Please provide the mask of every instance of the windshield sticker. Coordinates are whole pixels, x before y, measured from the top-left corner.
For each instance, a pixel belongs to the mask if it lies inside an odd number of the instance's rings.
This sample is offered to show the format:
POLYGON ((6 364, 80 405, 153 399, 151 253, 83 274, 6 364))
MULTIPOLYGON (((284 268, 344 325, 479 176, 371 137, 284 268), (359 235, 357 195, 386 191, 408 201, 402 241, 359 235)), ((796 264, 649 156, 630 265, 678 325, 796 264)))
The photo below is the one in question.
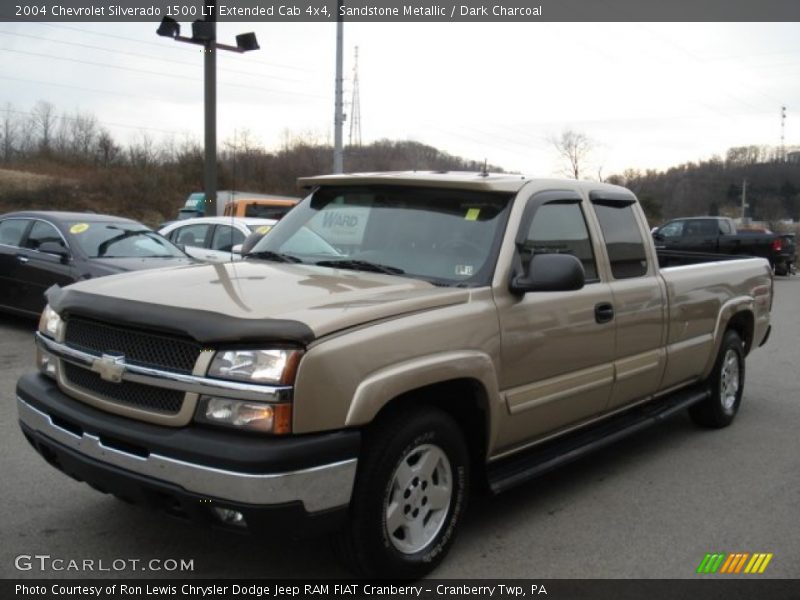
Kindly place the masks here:
POLYGON ((478 208, 469 208, 465 216, 465 220, 473 221, 477 221, 480 214, 480 209, 478 208))
POLYGON ((473 276, 473 265, 455 265, 455 274, 458 276, 473 276))
POLYGON ((69 230, 71 234, 79 234, 83 233, 89 229, 89 225, 86 223, 77 223, 72 225, 69 230))
POLYGON ((262 225, 255 229, 255 232, 263 235, 267 233, 271 230, 272 226, 270 225, 262 225))

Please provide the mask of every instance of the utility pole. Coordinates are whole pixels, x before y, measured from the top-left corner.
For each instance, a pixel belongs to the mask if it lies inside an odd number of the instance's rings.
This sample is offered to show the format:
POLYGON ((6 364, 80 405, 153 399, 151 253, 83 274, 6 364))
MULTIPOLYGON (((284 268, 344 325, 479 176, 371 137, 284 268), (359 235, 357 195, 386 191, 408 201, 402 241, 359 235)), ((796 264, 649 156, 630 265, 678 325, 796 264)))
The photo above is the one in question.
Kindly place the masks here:
POLYGON ((210 13, 206 18, 210 39, 206 40, 204 47, 204 100, 205 122, 204 128, 205 160, 204 178, 205 198, 204 212, 206 216, 215 216, 217 212, 217 163, 216 108, 216 6, 208 6, 210 13))
POLYGON ((785 147, 785 130, 786 110, 786 106, 781 106, 781 134, 780 157, 780 162, 785 162, 786 158, 785 147))
POLYGON ((335 87, 334 146, 333 169, 334 173, 343 173, 343 124, 344 120, 343 107, 343 18, 341 15, 341 8, 342 0, 338 0, 337 6, 336 53, 336 72, 335 87))
POLYGON ((747 180, 743 178, 741 201, 741 222, 743 226, 749 223, 749 220, 746 216, 746 210, 748 207, 746 200, 747 180))

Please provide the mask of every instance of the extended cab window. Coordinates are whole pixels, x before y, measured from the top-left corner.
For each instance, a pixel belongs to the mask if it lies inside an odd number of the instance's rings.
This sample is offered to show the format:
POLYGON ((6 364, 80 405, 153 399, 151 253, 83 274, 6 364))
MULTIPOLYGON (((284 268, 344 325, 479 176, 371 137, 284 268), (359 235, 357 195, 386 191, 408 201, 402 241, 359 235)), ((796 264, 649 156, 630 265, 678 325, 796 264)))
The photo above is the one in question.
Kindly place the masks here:
POLYGON ((684 236, 688 237, 707 236, 716 236, 719 232, 718 222, 716 220, 708 219, 700 219, 696 220, 686 221, 684 236))
POLYGON ((527 272, 529 262, 534 254, 549 254, 556 253, 571 254, 580 260, 584 268, 586 281, 598 280, 595 259, 585 220, 580 205, 576 203, 552 203, 543 205, 537 210, 532 221, 520 254, 524 272, 527 272))
POLYGON ((624 279, 644 276, 647 271, 647 260, 644 243, 639 225, 634 213, 633 203, 593 201, 594 209, 599 222, 604 239, 611 267, 612 274, 615 279, 624 279))

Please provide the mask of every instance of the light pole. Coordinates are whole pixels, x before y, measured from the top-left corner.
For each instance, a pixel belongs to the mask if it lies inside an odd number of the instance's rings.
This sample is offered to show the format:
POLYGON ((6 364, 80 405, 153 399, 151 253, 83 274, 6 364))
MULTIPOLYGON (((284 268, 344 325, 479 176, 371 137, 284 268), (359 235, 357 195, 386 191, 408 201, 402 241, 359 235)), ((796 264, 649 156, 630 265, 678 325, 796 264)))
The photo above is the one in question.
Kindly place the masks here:
POLYGON ((343 124, 345 119, 343 109, 343 19, 341 15, 341 8, 342 0, 339 0, 337 6, 336 47, 335 103, 333 173, 343 173, 343 124))
POLYGON ((192 25, 192 37, 180 36, 180 24, 170 17, 164 17, 156 33, 160 36, 172 38, 177 41, 195 44, 204 45, 204 142, 205 146, 204 191, 205 195, 204 210, 206 216, 216 215, 217 188, 216 129, 216 50, 221 49, 241 53, 260 49, 254 32, 236 35, 236 46, 229 45, 216 42, 216 8, 209 5, 210 14, 203 20, 195 20, 192 25))

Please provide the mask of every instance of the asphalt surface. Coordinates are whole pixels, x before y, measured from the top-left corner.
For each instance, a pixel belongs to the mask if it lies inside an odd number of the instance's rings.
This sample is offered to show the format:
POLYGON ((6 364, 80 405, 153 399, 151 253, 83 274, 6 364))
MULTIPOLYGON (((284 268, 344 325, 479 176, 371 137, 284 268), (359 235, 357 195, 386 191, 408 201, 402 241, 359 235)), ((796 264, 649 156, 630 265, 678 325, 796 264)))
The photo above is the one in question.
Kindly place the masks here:
MULTIPOLYGON (((763 577, 800 578, 800 370, 798 363, 800 278, 778 278, 770 343, 748 357, 745 399, 735 423, 725 430, 707 431, 696 428, 684 414, 499 497, 474 496, 462 533, 435 577, 556 578, 691 578, 706 552, 770 552, 775 554, 763 577)), ((253 538, 195 526, 125 504, 70 479, 48 466, 29 446, 18 429, 14 396, 15 380, 33 365, 32 322, 0 315, 0 565, 0 577, 181 576, 210 578, 239 577, 348 577, 326 540, 293 542, 267 537, 253 538), (116 559, 193 559, 193 572, 116 571, 93 573, 14 568, 18 555, 49 555, 53 558, 102 561, 108 567, 116 559)))

